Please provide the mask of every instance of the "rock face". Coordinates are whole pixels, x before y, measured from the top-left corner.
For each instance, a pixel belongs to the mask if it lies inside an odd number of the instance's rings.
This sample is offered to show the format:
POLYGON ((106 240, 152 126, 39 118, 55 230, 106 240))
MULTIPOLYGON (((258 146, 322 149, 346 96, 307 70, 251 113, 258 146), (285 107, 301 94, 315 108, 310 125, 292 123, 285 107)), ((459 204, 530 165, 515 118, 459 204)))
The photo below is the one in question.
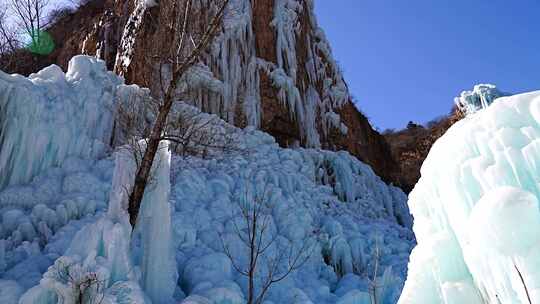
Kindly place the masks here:
POLYGON ((457 109, 453 109, 451 113, 434 120, 430 122, 425 126, 409 123, 406 128, 398 131, 394 131, 384 132, 385 138, 390 146, 394 158, 398 163, 400 167, 400 174, 398 183, 405 193, 409 193, 418 181, 420 177, 420 169, 432 146, 453 124, 463 118, 463 114, 457 109))
MULTIPOLYGON (((355 108, 340 70, 332 56, 330 47, 313 14, 313 0, 233 0, 227 13, 220 33, 203 59, 203 67, 211 72, 220 85, 219 89, 204 87, 195 88, 190 94, 192 103, 204 111, 217 114, 229 122, 241 127, 253 125, 273 135, 281 146, 301 146, 348 151, 373 167, 374 171, 386 181, 397 184, 399 169, 384 138, 371 127, 366 117, 355 108)), ((93 0, 75 12, 59 20, 49 31, 57 43, 57 50, 46 59, 42 65, 55 63, 65 68, 70 57, 80 53, 96 56, 106 61, 107 67, 123 76, 127 83, 134 83, 157 90, 159 81, 156 75, 156 67, 148 64, 148 55, 155 50, 172 47, 171 38, 158 34, 163 31, 163 17, 181 12, 171 12, 170 0, 161 0, 158 6, 146 7, 144 1, 130 0, 93 0)), ((216 9, 210 0, 193 1, 197 14, 204 14, 216 9)))

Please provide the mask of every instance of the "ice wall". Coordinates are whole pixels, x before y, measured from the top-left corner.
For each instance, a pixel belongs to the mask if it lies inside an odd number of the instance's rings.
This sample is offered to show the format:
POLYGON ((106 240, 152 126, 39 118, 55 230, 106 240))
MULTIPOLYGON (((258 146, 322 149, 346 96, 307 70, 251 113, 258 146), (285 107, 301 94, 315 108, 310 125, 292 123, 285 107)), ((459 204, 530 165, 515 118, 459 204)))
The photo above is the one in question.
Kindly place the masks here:
MULTIPOLYGON (((332 55, 328 41, 317 23, 313 7, 313 0, 306 1, 294 0, 275 0, 272 21, 268 26, 275 32, 276 38, 275 44, 276 62, 270 62, 260 57, 256 48, 256 38, 253 29, 253 2, 245 0, 234 0, 230 2, 224 18, 223 31, 215 40, 205 62, 216 77, 223 81, 223 89, 218 92, 210 87, 198 87, 192 90, 192 103, 207 112, 218 114, 228 122, 233 124, 239 120, 245 119, 247 125, 260 127, 262 115, 260 84, 261 72, 270 78, 277 93, 277 102, 287 109, 292 120, 297 123, 301 138, 308 147, 320 147, 322 137, 335 128, 345 135, 348 129, 336 112, 349 100, 349 93, 339 68, 332 55), (300 55, 300 43, 306 43, 306 55, 300 55), (317 124, 320 119, 323 133, 319 134, 317 124), (298 76, 303 70, 307 74, 305 79, 298 76), (306 22, 305 27, 301 26, 302 22, 306 22), (237 117, 241 113, 245 117, 237 117)), ((196 9, 203 9, 209 4, 205 1, 195 1, 196 9)), ((215 5, 210 4, 210 10, 216 10, 215 5)))
POLYGON ((9 185, 25 183, 48 168, 62 164, 64 160, 71 156, 86 158, 94 158, 103 154, 108 146, 112 130, 112 110, 116 89, 123 81, 112 73, 106 70, 105 63, 92 57, 76 56, 70 61, 67 73, 64 74, 58 66, 52 65, 26 78, 19 75, 9 75, 0 71, 0 190, 9 185))
POLYGON ((433 146, 421 169, 421 178, 409 197, 409 205, 415 219, 413 228, 419 245, 412 252, 407 281, 400 299, 400 304, 445 303, 538 303, 540 299, 540 267, 538 256, 540 249, 540 213, 539 206, 540 184, 540 91, 498 98, 488 107, 470 115, 455 124, 433 146))

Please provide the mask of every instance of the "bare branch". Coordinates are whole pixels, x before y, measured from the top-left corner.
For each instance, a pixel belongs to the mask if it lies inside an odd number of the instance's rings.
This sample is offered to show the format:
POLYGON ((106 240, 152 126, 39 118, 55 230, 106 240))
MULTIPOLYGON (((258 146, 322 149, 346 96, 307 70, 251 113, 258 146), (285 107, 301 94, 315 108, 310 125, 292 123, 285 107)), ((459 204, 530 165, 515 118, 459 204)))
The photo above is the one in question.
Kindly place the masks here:
POLYGON ((302 246, 298 247, 290 240, 285 243, 276 242, 280 236, 277 230, 271 228, 271 216, 274 205, 269 203, 268 197, 270 184, 266 182, 260 194, 255 188, 252 200, 247 185, 243 190, 243 196, 236 200, 239 211, 233 214, 232 222, 238 236, 247 247, 246 254, 248 258, 247 269, 241 269, 230 251, 229 245, 222 238, 222 245, 225 253, 229 258, 235 269, 242 275, 248 277, 247 304, 258 304, 262 303, 267 292, 272 285, 284 279, 307 262, 311 256, 313 249, 311 235, 306 235, 304 239, 300 240, 302 246), (246 230, 238 229, 235 224, 237 214, 245 220, 246 230), (261 289, 256 292, 254 287, 256 281, 262 279, 261 289), (266 272, 261 279, 261 270, 266 268, 266 272), (271 250, 267 250, 275 244, 277 246, 271 250))
MULTIPOLYGON (((138 215, 142 199, 148 180, 152 166, 159 144, 167 128, 168 117, 173 105, 176 100, 177 88, 179 83, 191 66, 195 64, 214 38, 218 30, 221 26, 225 9, 230 0, 224 0, 220 6, 218 11, 210 20, 204 34, 198 42, 196 47, 182 60, 174 60, 172 68, 172 77, 165 91, 162 91, 160 95, 162 99, 160 103, 156 117, 151 128, 146 149, 140 165, 137 170, 133 189, 129 197, 129 204, 128 211, 130 215, 130 223, 134 226, 138 215)), ((172 0, 172 18, 164 23, 168 25, 165 35, 169 34, 173 37, 173 41, 177 41, 176 37, 181 37, 183 33, 178 33, 177 20, 177 16, 178 0, 172 0)), ((172 59, 164 54, 159 59, 160 64, 168 61, 172 59)), ((172 54, 176 54, 176 50, 182 47, 177 45, 172 48, 172 54)), ((186 6, 187 11, 184 15, 189 14, 190 6, 186 6)), ((165 9, 170 9, 165 5, 160 5, 165 9)), ((181 31, 185 32, 186 28, 182 26, 181 31)), ((162 73, 162 67, 160 66, 159 72, 162 73)))

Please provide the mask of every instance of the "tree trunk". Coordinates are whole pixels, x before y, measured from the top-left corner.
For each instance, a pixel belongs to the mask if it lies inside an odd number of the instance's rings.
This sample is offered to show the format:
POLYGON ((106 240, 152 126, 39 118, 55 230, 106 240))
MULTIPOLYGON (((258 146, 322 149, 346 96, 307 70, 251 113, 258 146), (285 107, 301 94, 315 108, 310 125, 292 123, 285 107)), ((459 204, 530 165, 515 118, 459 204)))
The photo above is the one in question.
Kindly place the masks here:
MULTIPOLYGON (((230 0, 225 0, 218 13, 213 17, 208 28, 199 42, 187 58, 183 61, 174 65, 172 79, 166 91, 162 105, 159 108, 159 112, 149 137, 141 164, 137 171, 132 191, 129 197, 128 208, 131 226, 135 227, 140 207, 155 156, 159 147, 159 143, 163 136, 163 132, 166 126, 168 116, 174 102, 175 94, 177 88, 178 82, 189 68, 196 63, 200 55, 208 46, 211 42, 221 24, 224 12, 227 5, 230 0)), ((170 27, 171 37, 174 37, 176 26, 176 18, 174 18, 170 27)), ((172 10, 175 14, 177 7, 177 1, 174 1, 172 10)), ((185 34, 186 30, 185 25, 181 32, 185 34)))
POLYGON ((150 134, 141 164, 137 171, 133 188, 129 198, 128 211, 130 218, 130 223, 132 227, 135 227, 136 222, 140 207, 155 156, 159 147, 159 143, 161 139, 163 131, 166 125, 168 115, 174 101, 173 95, 176 88, 175 81, 172 81, 165 97, 164 104, 160 106, 158 116, 150 134))

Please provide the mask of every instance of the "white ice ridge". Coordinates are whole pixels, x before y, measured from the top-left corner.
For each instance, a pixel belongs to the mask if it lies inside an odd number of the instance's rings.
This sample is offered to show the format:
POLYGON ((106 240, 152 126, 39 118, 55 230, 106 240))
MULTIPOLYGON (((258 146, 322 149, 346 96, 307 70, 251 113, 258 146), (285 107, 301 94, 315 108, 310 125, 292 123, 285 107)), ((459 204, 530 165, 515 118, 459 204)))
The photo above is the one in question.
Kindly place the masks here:
POLYGON ((58 66, 52 65, 26 78, 19 75, 9 75, 0 71, 0 189, 13 184, 27 183, 35 176, 52 166, 60 166, 67 157, 94 158, 103 154, 108 146, 112 130, 112 111, 114 97, 117 86, 124 82, 112 73, 107 71, 104 62, 88 56, 76 56, 70 61, 67 73, 64 74, 58 66))
POLYGON ((454 101, 456 105, 461 111, 467 115, 474 113, 479 110, 486 108, 497 98, 510 95, 510 94, 499 91, 495 85, 489 84, 479 84, 474 86, 473 90, 469 91, 463 91, 459 97, 455 97, 454 101))
POLYGON ((399 304, 471 303, 540 303, 540 263, 538 257, 540 250, 540 213, 539 206, 540 184, 540 91, 496 99, 489 107, 468 116, 451 127, 433 146, 421 169, 421 178, 409 196, 409 204, 415 220, 413 228, 419 245, 412 252, 407 280, 399 304))

